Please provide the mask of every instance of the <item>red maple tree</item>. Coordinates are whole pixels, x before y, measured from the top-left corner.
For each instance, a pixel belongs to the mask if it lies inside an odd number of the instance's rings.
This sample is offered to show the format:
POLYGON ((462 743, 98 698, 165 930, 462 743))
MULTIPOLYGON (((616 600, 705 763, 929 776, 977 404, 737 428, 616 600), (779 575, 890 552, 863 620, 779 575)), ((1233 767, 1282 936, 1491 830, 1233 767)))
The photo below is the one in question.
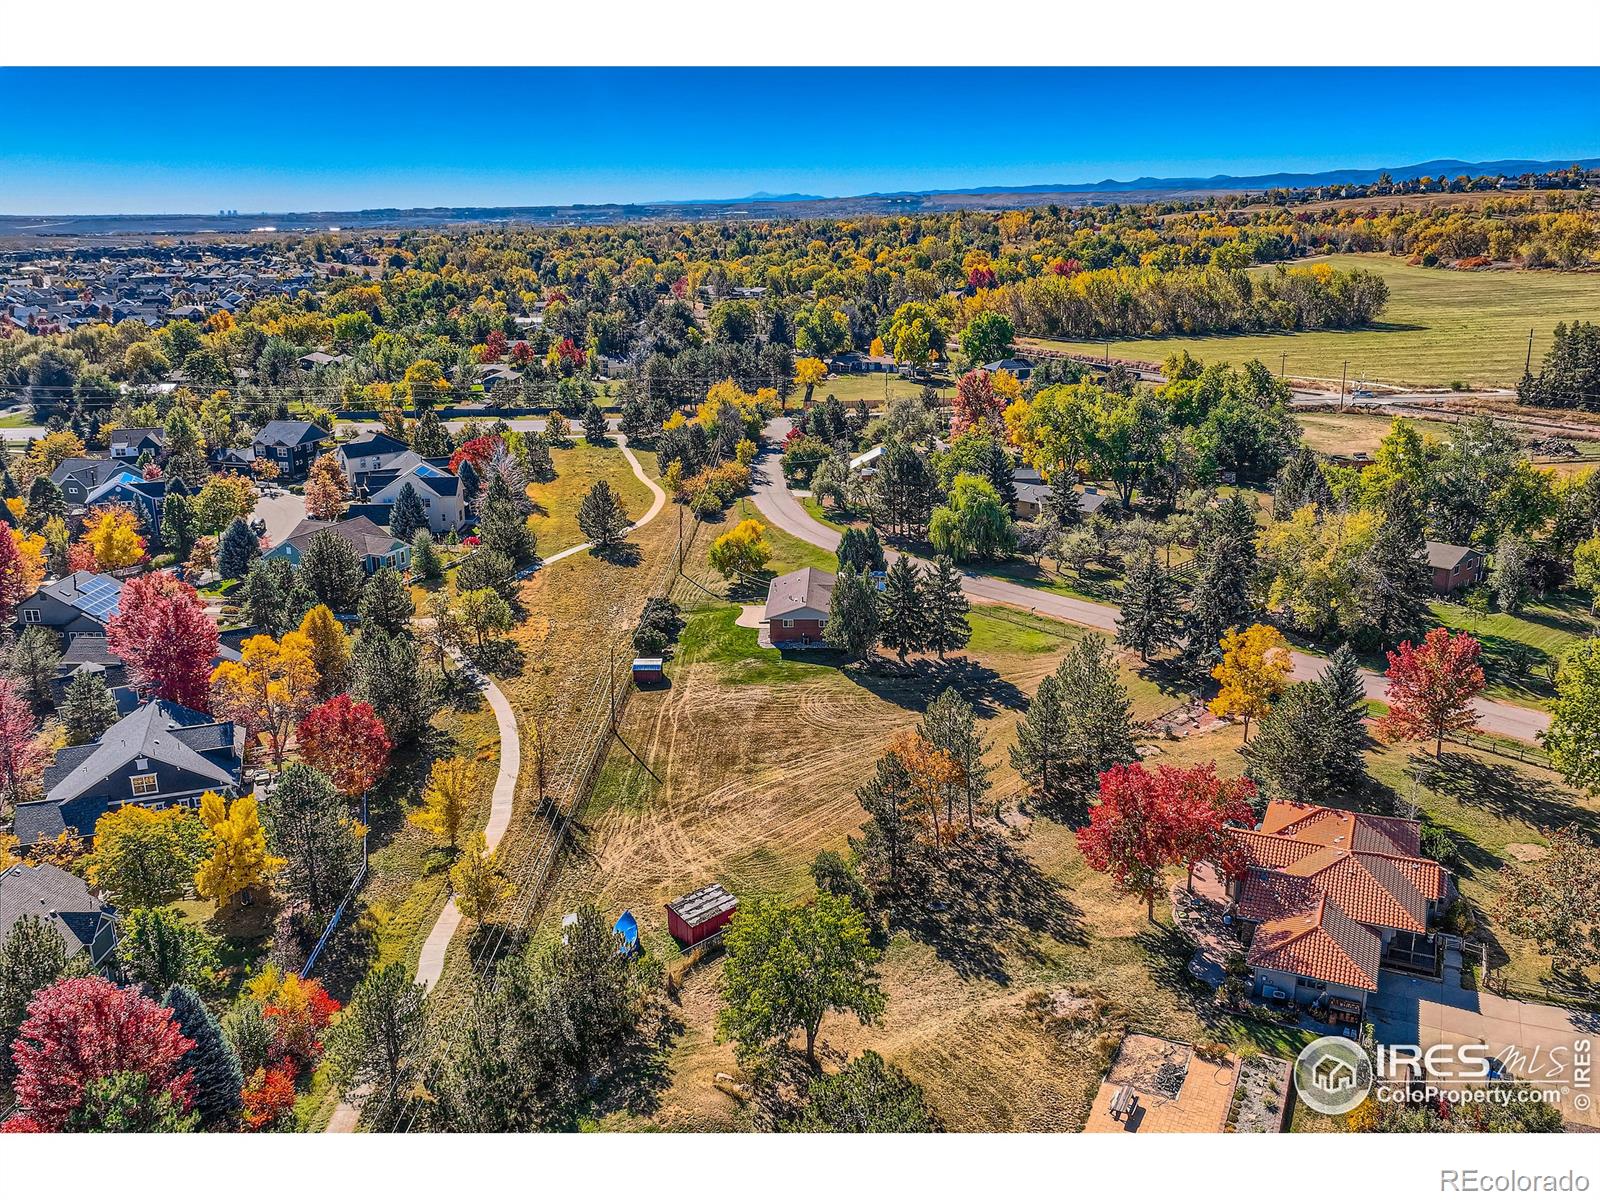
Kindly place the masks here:
POLYGON ((5 1130, 59 1130, 82 1101, 86 1085, 121 1071, 143 1074, 153 1093, 166 1092, 182 1112, 189 1109, 193 1100, 192 1072, 181 1068, 181 1059, 196 1044, 181 1033, 170 1012, 135 989, 123 989, 98 976, 63 980, 35 994, 12 1049, 17 1075, 14 1091, 19 1111, 5 1130))
POLYGON ((269 1068, 257 1070, 244 1087, 241 1097, 243 1104, 242 1122, 246 1131, 261 1131, 275 1129, 296 1103, 295 1068, 287 1063, 280 1063, 269 1068))
POLYGON ((1254 819, 1249 800, 1256 788, 1248 779, 1218 779, 1213 763, 1187 768, 1161 766, 1152 771, 1139 763, 1119 765, 1101 774, 1097 803, 1091 809, 1090 824, 1076 832, 1078 846, 1093 869, 1109 874, 1120 888, 1145 900, 1149 919, 1154 920, 1154 901, 1162 891, 1165 869, 1184 864, 1191 873, 1199 861, 1223 860, 1226 853, 1225 825, 1248 824, 1254 819))
POLYGON ((449 469, 453 472, 458 472, 462 461, 470 461, 481 475, 487 466, 504 447, 504 441, 499 435, 489 434, 469 440, 456 449, 449 460, 449 469))
POLYGON ((219 645, 217 624, 205 609, 194 588, 167 572, 153 572, 128 581, 122 588, 118 612, 107 625, 108 649, 124 662, 133 685, 145 696, 168 700, 202 712, 210 712, 210 676, 219 645))
POLYGON ((969 272, 967 283, 968 289, 973 292, 983 289, 992 289, 996 283, 996 274, 992 267, 986 266, 978 266, 972 268, 969 272))
POLYGON ((974 429, 997 433, 1003 430, 1003 401, 994 391, 989 371, 980 369, 966 373, 958 381, 953 406, 951 433, 953 438, 974 429))
POLYGON ((529 343, 524 340, 519 340, 511 345, 509 355, 513 364, 518 367, 526 367, 533 361, 534 353, 529 343))
POLYGON ((310 710, 298 725, 296 735, 302 759, 327 774, 341 794, 347 797, 360 796, 381 778, 387 768, 392 742, 370 703, 353 701, 348 694, 341 693, 310 710))
POLYGON ((478 356, 478 360, 483 363, 496 363, 506 356, 508 341, 503 331, 496 329, 489 332, 478 356))
POLYGON ((557 350, 558 357, 562 360, 569 363, 575 368, 581 369, 585 364, 587 356, 585 351, 580 347, 569 337, 564 337, 558 345, 557 350))
POLYGON ((1434 739, 1436 758, 1442 753, 1442 741, 1447 734, 1475 729, 1476 715, 1473 700, 1484 691, 1485 683, 1478 640, 1466 634, 1454 635, 1440 626, 1429 632, 1419 646, 1407 641, 1388 654, 1387 691, 1388 713, 1377 723, 1381 736, 1395 741, 1434 739))
POLYGON ((0 520, 0 625, 10 626, 18 606, 34 590, 28 585, 27 571, 8 524, 0 520))
POLYGON ((22 693, 18 683, 10 677, 0 677, 0 797, 12 808, 24 797, 40 768, 43 755, 36 742, 37 729, 31 706, 22 693))

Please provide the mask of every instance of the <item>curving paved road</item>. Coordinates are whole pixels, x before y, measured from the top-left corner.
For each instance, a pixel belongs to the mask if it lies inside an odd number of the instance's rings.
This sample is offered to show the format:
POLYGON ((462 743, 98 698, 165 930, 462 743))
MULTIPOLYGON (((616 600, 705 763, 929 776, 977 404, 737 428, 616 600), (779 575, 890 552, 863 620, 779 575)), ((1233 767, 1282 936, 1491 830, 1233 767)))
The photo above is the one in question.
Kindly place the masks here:
MULTIPOLYGON (((1114 633, 1119 611, 1113 606, 1082 600, 992 577, 963 571, 963 591, 975 600, 1025 609, 1071 623, 1114 633)), ((753 480, 755 504, 772 523, 786 532, 825 550, 836 550, 839 533, 814 519, 789 490, 783 478, 779 455, 768 451, 759 458, 753 480)), ((1548 728, 1550 718, 1547 712, 1479 697, 1475 702, 1481 730, 1534 743, 1538 734, 1548 728)), ((1294 650, 1293 679, 1310 679, 1320 672, 1326 661, 1321 657, 1294 650)), ((1369 699, 1385 700, 1386 684, 1381 674, 1363 669, 1363 684, 1369 699)), ((763 436, 768 443, 779 443, 792 425, 787 418, 777 418, 766 426, 763 436)))
MULTIPOLYGON (((487 851, 494 852, 509 827, 520 770, 520 737, 514 711, 503 693, 489 676, 479 675, 475 677, 481 687, 496 718, 501 750, 499 765, 491 797, 491 807, 484 833, 487 851)), ((448 947, 463 919, 453 896, 449 898, 422 946, 415 981, 430 991, 442 975, 448 947)), ((618 443, 634 474, 652 491, 652 504, 645 514, 628 528, 636 530, 653 520, 666 504, 666 494, 645 472, 623 436, 618 434, 618 443)), ((341 1100, 326 1130, 331 1133, 354 1133, 360 1116, 360 1105, 341 1100)), ((566 548, 541 560, 540 569, 590 547, 589 542, 566 548)))

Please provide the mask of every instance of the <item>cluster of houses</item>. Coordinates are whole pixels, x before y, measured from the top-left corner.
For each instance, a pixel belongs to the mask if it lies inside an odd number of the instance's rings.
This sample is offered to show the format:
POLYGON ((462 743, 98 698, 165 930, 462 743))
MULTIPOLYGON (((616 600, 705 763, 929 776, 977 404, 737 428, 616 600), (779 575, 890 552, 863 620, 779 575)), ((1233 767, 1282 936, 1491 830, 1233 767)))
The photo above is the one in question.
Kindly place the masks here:
POLYGON ((93 256, 40 256, 26 251, 13 254, 0 267, 0 324, 37 334, 55 333, 89 324, 135 320, 153 328, 184 318, 199 323, 218 311, 231 313, 269 295, 294 295, 315 283, 315 276, 291 258, 242 245, 188 246, 154 252, 143 249, 138 256, 120 256, 110 249, 93 256))

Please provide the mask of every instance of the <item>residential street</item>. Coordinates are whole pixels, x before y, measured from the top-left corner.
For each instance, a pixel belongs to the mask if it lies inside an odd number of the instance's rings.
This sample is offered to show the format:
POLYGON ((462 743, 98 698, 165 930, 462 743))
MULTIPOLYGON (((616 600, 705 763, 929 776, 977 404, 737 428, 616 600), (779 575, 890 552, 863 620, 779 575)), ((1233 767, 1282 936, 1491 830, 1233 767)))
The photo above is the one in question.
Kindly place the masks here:
MULTIPOLYGON (((830 551, 838 547, 839 533, 815 520, 789 490, 783 478, 780 457, 775 450, 793 425, 789 418, 775 418, 762 431, 767 448, 756 464, 753 483, 755 504, 773 524, 796 537, 830 551)), ((1114 631, 1119 612, 1114 606, 1087 601, 970 572, 964 572, 963 591, 981 602, 1005 604, 1109 632, 1114 631)), ((1541 711, 1479 697, 1475 704, 1482 730, 1532 743, 1549 724, 1549 714, 1541 711)), ((1313 678, 1323 667, 1324 658, 1296 651, 1293 657, 1295 679, 1313 678)), ((1366 670, 1361 673, 1368 698, 1383 700, 1386 688, 1383 676, 1366 670)))

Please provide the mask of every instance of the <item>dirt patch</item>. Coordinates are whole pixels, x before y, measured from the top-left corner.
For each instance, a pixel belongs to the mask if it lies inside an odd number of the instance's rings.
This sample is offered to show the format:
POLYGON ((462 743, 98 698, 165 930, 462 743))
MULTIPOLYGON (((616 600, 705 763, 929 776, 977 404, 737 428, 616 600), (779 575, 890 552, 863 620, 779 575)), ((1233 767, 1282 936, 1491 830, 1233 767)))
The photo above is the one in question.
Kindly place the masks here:
POLYGON ((1532 862, 1541 860, 1548 857, 1549 851, 1547 847, 1532 843, 1515 842, 1506 845, 1503 849, 1503 855, 1520 862, 1532 862))
POLYGON ((1270 1056, 1258 1055, 1245 1060, 1241 1067, 1227 1126, 1229 1132, 1254 1133, 1273 1133, 1282 1132, 1289 1094, 1291 1065, 1282 1059, 1270 1056))

